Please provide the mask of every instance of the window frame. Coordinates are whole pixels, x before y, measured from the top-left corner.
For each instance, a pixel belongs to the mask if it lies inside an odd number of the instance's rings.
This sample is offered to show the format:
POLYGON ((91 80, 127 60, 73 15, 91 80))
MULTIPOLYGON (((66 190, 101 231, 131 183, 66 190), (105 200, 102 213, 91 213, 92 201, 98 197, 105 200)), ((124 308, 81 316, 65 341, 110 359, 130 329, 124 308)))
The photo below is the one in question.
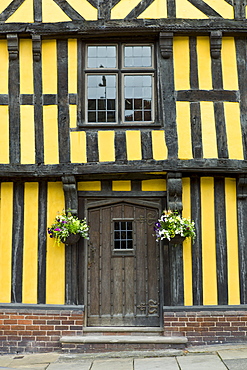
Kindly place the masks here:
POLYGON ((158 75, 157 70, 157 58, 156 56, 157 46, 154 41, 142 42, 133 42, 133 38, 130 42, 126 41, 110 42, 86 42, 82 42, 78 57, 79 62, 78 69, 78 98, 77 127, 82 129, 99 128, 104 129, 115 128, 119 128, 123 129, 140 127, 145 128, 161 127, 157 101, 159 101, 159 90, 157 84, 158 75), (88 100, 87 93, 87 76, 96 74, 94 75, 116 75, 116 122, 88 122, 87 119, 88 110, 87 105, 88 100), (124 75, 152 75, 152 81, 151 121, 124 121, 124 75), (116 56, 117 60, 116 67, 112 68, 87 68, 88 46, 102 46, 116 46, 117 51, 116 56), (151 67, 124 67, 124 46, 151 46, 151 67))

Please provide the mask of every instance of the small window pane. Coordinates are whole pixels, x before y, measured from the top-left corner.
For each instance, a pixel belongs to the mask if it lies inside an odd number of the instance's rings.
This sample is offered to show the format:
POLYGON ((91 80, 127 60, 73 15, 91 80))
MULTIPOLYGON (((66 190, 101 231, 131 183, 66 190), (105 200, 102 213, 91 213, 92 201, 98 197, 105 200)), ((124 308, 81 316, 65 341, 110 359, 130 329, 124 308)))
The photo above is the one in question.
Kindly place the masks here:
POLYGON ((130 221, 115 221, 114 224, 114 249, 120 250, 133 249, 132 222, 130 221))
POLYGON ((88 111, 88 122, 103 123, 112 122, 116 122, 116 75, 88 75, 87 78, 88 111))
POLYGON ((117 61, 116 54, 116 46, 88 46, 88 50, 87 65, 88 68, 116 68, 117 61))
POLYGON ((151 46, 125 46, 124 49, 124 67, 152 67, 152 59, 151 46))
POLYGON ((141 75, 124 75, 124 81, 125 89, 124 87, 125 109, 124 115, 125 117, 125 121, 131 122, 138 122, 142 121, 144 122, 148 122, 152 121, 152 109, 151 111, 152 103, 152 75, 141 75))

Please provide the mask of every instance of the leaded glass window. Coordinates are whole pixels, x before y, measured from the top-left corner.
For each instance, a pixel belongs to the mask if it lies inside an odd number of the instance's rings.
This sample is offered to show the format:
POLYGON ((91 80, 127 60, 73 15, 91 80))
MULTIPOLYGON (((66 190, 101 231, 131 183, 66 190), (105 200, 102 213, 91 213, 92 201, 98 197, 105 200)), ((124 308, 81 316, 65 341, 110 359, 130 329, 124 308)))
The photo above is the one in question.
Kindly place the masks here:
POLYGON ((154 122, 154 78, 153 55, 153 45, 131 45, 119 43, 115 45, 88 45, 87 50, 86 75, 86 123, 93 124, 142 124, 154 122))
POLYGON ((120 220, 122 221, 114 221, 114 249, 117 250, 122 250, 133 249, 133 230, 132 221, 120 220))

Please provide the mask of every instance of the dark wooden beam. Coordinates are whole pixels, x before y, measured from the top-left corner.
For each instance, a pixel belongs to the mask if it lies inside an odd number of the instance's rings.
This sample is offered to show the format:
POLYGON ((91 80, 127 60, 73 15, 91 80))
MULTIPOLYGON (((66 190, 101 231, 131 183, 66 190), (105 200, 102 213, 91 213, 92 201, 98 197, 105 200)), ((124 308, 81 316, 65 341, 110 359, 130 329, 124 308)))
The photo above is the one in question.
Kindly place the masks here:
POLYGON ((39 196, 38 219, 38 230, 39 228, 38 237, 38 279, 37 300, 39 304, 46 303, 46 243, 48 235, 47 232, 47 182, 42 180, 39 184, 39 196))
POLYGON ((225 194, 225 182, 224 178, 215 177, 214 182, 214 191, 215 219, 215 230, 217 230, 216 235, 216 256, 217 278, 217 283, 218 305, 228 305, 228 284, 227 253, 227 247, 226 224, 226 217, 225 194))
POLYGON ((5 164, 0 164, 0 177, 8 179, 13 178, 21 178, 37 180, 39 178, 52 178, 57 179, 67 175, 73 175, 79 177, 90 175, 108 175, 125 173, 129 175, 139 173, 141 174, 151 172, 161 173, 169 171, 174 172, 180 172, 184 174, 189 174, 194 173, 212 175, 217 173, 222 174, 226 173, 230 176, 234 176, 238 174, 243 174, 247 172, 247 161, 224 159, 207 159, 199 158, 197 159, 185 160, 173 159, 156 161, 154 160, 127 161, 122 161, 111 163, 101 162, 103 163, 94 162, 78 164, 62 164, 46 165, 42 164, 38 165, 33 164, 31 165, 5 164))
MULTIPOLYGON (((44 141, 43 122, 43 118, 42 95, 42 72, 41 49, 41 39, 40 35, 32 35, 33 45, 33 63, 34 93, 35 99, 32 99, 34 106, 34 111, 35 133, 35 159, 36 163, 41 164, 39 163, 44 163, 44 141)), ((22 97, 23 102, 27 103, 27 99, 23 94, 22 97)), ((31 97, 29 97, 31 102, 31 97)))
POLYGON ((70 162, 70 140, 69 117, 68 94, 68 45, 67 40, 57 40, 57 53, 58 75, 58 131, 59 153, 59 163, 66 163, 70 162))
POLYGON ((201 228, 201 201, 200 178, 197 176, 192 176, 191 181, 191 218, 195 223, 196 237, 193 243, 192 250, 192 278, 193 300, 193 305, 203 305, 203 293, 202 270, 202 251, 201 228))
POLYGON ((23 246, 24 224, 24 182, 15 182, 14 185, 13 210, 13 217, 12 240, 12 273, 11 296, 11 302, 16 303, 16 302, 21 303, 22 301, 22 287, 23 265, 23 246))
POLYGON ((13 14, 14 14, 17 9, 22 5, 25 0, 13 0, 4 10, 0 15, 0 22, 4 22, 13 14))
POLYGON ((237 201, 238 223, 238 235, 239 263, 240 285, 240 304, 247 304, 247 250, 246 246, 247 242, 247 230, 246 226, 247 222, 247 178, 245 174, 239 177, 237 185, 237 201))
MULTIPOLYGON (((194 88, 196 89, 190 90, 183 90, 177 91, 175 92, 175 96, 177 101, 188 101, 192 102, 205 101, 213 101, 217 102, 221 101, 222 102, 226 101, 231 102, 239 102, 240 100, 240 95, 238 91, 230 90, 225 90, 221 89, 217 90, 201 90, 194 88)), ((191 85, 193 84, 192 88, 196 84, 192 81, 191 81, 191 85)), ((194 80, 196 78, 194 74, 193 75, 194 80)))
POLYGON ((53 0, 62 10, 69 18, 74 21, 75 20, 84 20, 84 19, 69 3, 65 0, 53 0))
POLYGON ((202 0, 188 0, 189 2, 201 11, 206 15, 209 17, 220 17, 222 16, 218 13, 206 3, 202 0))
POLYGON ((148 8, 148 6, 152 4, 154 0, 141 0, 135 8, 131 10, 131 12, 124 18, 127 19, 136 18, 144 11, 148 8))
POLYGON ((20 116, 19 93, 20 86, 19 55, 19 45, 18 38, 17 34, 8 34, 7 37, 8 42, 9 60, 9 73, 8 80, 9 102, 9 147, 10 151, 9 155, 10 159, 10 163, 20 163, 20 116))
POLYGON ((209 35, 213 31, 221 31, 223 35, 246 34, 247 30, 247 23, 242 20, 236 20, 219 18, 203 19, 199 20, 195 19, 185 19, 164 18, 160 19, 134 19, 116 20, 78 21, 68 22, 46 23, 1 23, 0 34, 4 35, 11 32, 29 35, 34 34, 39 34, 43 36, 53 36, 54 34, 66 36, 77 35, 88 40, 88 34, 96 38, 100 35, 110 36, 112 35, 121 34, 133 36, 133 31, 135 31, 135 35, 141 35, 148 32, 149 36, 157 36, 159 32, 173 32, 180 35, 184 34, 193 33, 197 35, 209 35))

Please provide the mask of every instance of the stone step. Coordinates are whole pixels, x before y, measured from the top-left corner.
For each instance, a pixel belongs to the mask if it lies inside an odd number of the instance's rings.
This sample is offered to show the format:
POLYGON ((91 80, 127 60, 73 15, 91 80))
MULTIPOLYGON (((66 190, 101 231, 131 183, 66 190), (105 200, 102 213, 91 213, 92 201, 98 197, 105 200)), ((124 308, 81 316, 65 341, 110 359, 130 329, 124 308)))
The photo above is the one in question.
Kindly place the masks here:
POLYGON ((169 337, 153 335, 83 335, 81 336, 63 336, 60 340, 62 347, 63 352, 77 353, 80 352, 86 353, 99 352, 121 351, 146 350, 153 350, 176 349, 184 349, 187 342, 187 337, 169 337))
POLYGON ((118 335, 147 335, 158 336, 162 336, 164 332, 164 329, 159 327, 84 327, 83 330, 83 335, 111 335, 109 334, 118 335))

